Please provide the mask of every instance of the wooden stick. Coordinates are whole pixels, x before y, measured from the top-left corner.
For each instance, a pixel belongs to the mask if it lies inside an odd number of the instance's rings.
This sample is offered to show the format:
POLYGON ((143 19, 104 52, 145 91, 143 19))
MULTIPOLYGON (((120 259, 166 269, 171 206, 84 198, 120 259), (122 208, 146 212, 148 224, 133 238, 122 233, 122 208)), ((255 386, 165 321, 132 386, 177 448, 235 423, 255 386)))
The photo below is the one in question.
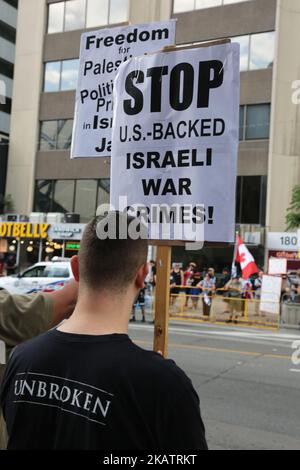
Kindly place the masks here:
POLYGON ((169 310, 170 271, 171 261, 171 246, 165 246, 158 246, 157 252, 156 265, 157 270, 156 275, 157 282, 156 285, 155 308, 155 323, 153 347, 154 351, 162 353, 164 357, 167 357, 168 351, 168 332, 169 310))

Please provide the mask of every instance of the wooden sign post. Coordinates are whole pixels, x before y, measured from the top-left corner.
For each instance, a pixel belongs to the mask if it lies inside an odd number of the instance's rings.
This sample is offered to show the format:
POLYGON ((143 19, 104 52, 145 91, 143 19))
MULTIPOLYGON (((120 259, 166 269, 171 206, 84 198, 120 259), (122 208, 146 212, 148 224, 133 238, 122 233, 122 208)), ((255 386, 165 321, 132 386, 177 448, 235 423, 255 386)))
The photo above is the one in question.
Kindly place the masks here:
POLYGON ((171 254, 172 249, 170 245, 157 247, 156 270, 156 285, 155 308, 155 324, 153 348, 155 352, 161 352, 165 358, 168 353, 168 326, 169 318, 170 278, 171 254))
MULTIPOLYGON (((157 253, 155 311, 154 350, 168 356, 168 333, 171 254, 172 246, 203 239, 204 235, 200 227, 196 238, 192 232, 193 226, 207 221, 208 232, 207 239, 212 242, 215 230, 220 240, 227 240, 233 220, 234 183, 236 167, 235 157, 238 141, 238 96, 239 61, 238 46, 219 48, 214 62, 210 51, 203 51, 203 61, 196 49, 224 45, 231 41, 226 39, 198 45, 179 48, 172 46, 148 56, 125 62, 120 69, 114 84, 115 99, 114 108, 114 127, 112 135, 111 206, 120 207, 120 195, 127 195, 126 206, 140 207, 135 201, 141 201, 141 211, 153 205, 166 206, 179 205, 183 210, 187 206, 194 210, 189 219, 183 212, 171 217, 169 224, 184 225, 184 233, 159 230, 164 211, 154 212, 157 226, 153 231, 157 253), (211 124, 202 130, 198 108, 208 108, 211 107, 211 119, 207 119, 211 124), (205 157, 198 152, 201 141, 195 141, 195 137, 212 137, 205 157), (208 185, 210 191, 203 193, 207 181, 206 174, 222 187, 222 193, 213 191, 212 184, 208 185), (192 124, 193 130, 181 136, 180 145, 176 139, 176 126, 181 124, 187 129, 192 124), (231 177, 227 179, 227 188, 223 186, 222 172, 226 170, 231 177), (223 139, 225 148, 220 149, 219 138, 226 130, 229 136, 223 139), (179 51, 181 63, 175 64, 171 53, 179 51), (211 90, 224 84, 222 93, 209 95, 211 90), (162 78, 157 83, 157 71, 164 76, 164 97, 162 93, 162 78), (225 61, 227 69, 232 67, 234 72, 224 76, 225 61), (188 54, 190 58, 190 68, 184 69, 188 54), (180 82, 179 73, 184 72, 184 83, 180 82), (179 169, 190 166, 190 173, 179 169), (213 212, 218 213, 218 220, 214 222, 213 212), (210 70, 214 70, 214 79, 210 77, 210 70), (191 94, 190 82, 195 84, 191 94), (227 99, 232 90, 232 101, 227 99), (195 167, 201 166, 203 170, 196 171, 195 167), (234 129, 236 139, 231 138, 234 129), (225 204, 230 198, 232 205, 225 204), (140 90, 138 84, 144 84, 140 90), (137 185, 131 183, 139 180, 137 185), (175 150, 179 148, 191 150, 175 150), (163 140, 160 146, 158 140, 163 140)), ((149 218, 152 224, 152 213, 149 218)))
MULTIPOLYGON (((170 273, 171 261, 172 245, 179 245, 183 246, 186 243, 178 241, 167 241, 165 245, 162 245, 163 242, 156 242, 152 243, 157 245, 156 274, 155 316, 154 327, 153 351, 160 352, 166 358, 168 354, 168 338, 169 314, 170 292, 170 273)), ((194 46, 165 46, 162 52, 170 52, 178 50, 196 48, 206 47, 223 44, 230 43, 231 39, 223 39, 201 44, 194 46)))

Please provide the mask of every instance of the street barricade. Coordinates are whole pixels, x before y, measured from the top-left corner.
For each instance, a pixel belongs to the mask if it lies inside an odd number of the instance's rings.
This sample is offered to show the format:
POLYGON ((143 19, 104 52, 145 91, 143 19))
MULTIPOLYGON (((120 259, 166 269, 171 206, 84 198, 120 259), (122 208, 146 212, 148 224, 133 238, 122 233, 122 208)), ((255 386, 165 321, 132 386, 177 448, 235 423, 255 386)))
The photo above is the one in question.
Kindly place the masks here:
POLYGON ((213 293, 208 294, 204 292, 195 293, 195 288, 186 286, 180 286, 178 294, 170 294, 170 318, 182 318, 194 320, 204 321, 212 323, 230 323, 248 326, 258 326, 274 328, 279 328, 280 320, 280 304, 273 305, 269 302, 271 308, 267 311, 261 311, 260 298, 255 297, 255 292, 249 291, 246 294, 242 291, 233 293, 225 289, 218 289, 213 293))
POLYGON ((296 302, 291 299, 287 294, 283 296, 281 304, 281 315, 280 322, 281 326, 285 328, 300 329, 300 303, 296 301, 296 302))

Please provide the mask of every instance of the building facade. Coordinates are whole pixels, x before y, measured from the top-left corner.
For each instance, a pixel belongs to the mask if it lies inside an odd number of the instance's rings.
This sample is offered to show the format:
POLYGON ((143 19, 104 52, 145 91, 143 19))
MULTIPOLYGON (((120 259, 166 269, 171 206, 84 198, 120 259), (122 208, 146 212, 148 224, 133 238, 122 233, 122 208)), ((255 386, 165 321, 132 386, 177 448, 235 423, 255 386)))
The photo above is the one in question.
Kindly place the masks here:
MULTIPOLYGON (((300 33, 300 0, 19 0, 18 35, 16 47, 16 60, 11 125, 11 141, 8 166, 7 193, 12 194, 17 212, 23 214, 33 212, 79 212, 82 223, 91 217, 99 203, 109 201, 109 183, 110 165, 109 158, 70 160, 70 151, 80 39, 82 31, 126 23, 140 23, 177 18, 176 44, 192 44, 226 37, 240 43, 241 53, 240 137, 236 206, 236 223, 246 241, 253 243, 253 250, 261 265, 265 252, 266 231, 285 232, 285 213, 290 201, 292 188, 300 179, 299 158, 300 154, 299 109, 292 101, 292 83, 300 77, 300 58, 296 50, 300 33)), ((227 249, 206 251, 206 262, 229 262, 230 255, 227 249)))
POLYGON ((8 147, 10 127, 10 119, 12 99, 15 49, 17 17, 17 12, 18 0, 0 0, 0 195, 4 195, 5 189, 6 171, 7 165, 8 147))

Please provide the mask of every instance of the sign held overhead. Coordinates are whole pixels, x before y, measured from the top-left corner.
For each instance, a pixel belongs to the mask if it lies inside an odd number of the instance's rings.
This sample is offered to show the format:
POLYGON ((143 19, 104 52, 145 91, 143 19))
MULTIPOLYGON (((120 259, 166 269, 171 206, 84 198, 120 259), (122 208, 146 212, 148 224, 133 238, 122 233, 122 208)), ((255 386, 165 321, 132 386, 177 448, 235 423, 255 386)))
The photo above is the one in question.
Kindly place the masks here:
POLYGON ((164 47, 175 43, 175 35, 176 19, 171 21, 112 28, 85 33, 81 37, 79 73, 76 94, 76 99, 71 154, 71 158, 82 157, 106 157, 111 155, 111 139, 113 108, 113 83, 120 65, 130 58, 152 52, 156 52, 164 47))
POLYGON ((239 45, 228 43, 213 46, 163 52, 130 60, 120 66, 115 83, 115 95, 111 175, 111 203, 114 208, 121 210, 128 208, 141 215, 148 226, 150 239, 194 241, 232 242, 234 238, 235 216, 235 200, 239 115, 239 45))

